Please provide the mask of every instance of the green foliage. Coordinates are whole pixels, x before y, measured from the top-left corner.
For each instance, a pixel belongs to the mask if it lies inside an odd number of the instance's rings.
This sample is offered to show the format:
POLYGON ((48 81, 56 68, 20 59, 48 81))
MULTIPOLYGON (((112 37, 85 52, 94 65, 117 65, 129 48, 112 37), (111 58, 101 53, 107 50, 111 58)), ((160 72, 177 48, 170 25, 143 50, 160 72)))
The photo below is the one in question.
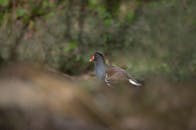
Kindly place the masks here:
POLYGON ((89 3, 89 7, 93 9, 94 8, 97 6, 99 2, 97 1, 99 0, 90 0, 88 1, 89 3))
POLYGON ((39 0, 39 2, 32 0, 34 1, 27 1, 25 2, 21 0, 17 1, 17 4, 10 8, 8 5, 10 2, 10 0, 0 0, 0 6, 2 6, 4 7, 2 12, 0 12, 0 24, 3 21, 4 17, 5 16, 7 12, 14 12, 16 15, 16 17, 14 18, 18 19, 18 18, 22 20, 25 23, 35 18, 33 17, 39 16, 43 16, 48 14, 52 14, 50 12, 50 9, 55 8, 56 3, 48 0, 44 0, 40 2, 39 0), (36 2, 38 3, 33 3, 36 2), (32 19, 29 19, 30 18, 32 19))
POLYGON ((135 16, 135 12, 131 11, 129 11, 126 16, 125 18, 128 23, 132 22, 134 20, 135 16))
POLYGON ((193 27, 196 28, 196 20, 191 21, 193 22, 193 27))
POLYGON ((4 7, 8 5, 10 0, 0 0, 0 6, 4 6, 4 7))
POLYGON ((55 12, 51 12, 53 11, 50 12, 44 16, 46 20, 55 16, 55 12))
POLYGON ((101 3, 96 0, 90 0, 89 3, 89 8, 98 13, 98 14, 101 18, 106 19, 111 18, 111 16, 110 12, 107 11, 103 3, 101 3))
POLYGON ((56 5, 48 0, 44 0, 43 2, 43 6, 42 4, 43 8, 51 8, 55 6, 56 5))
POLYGON ((2 22, 4 17, 5 13, 0 13, 0 26, 2 22))
POLYGON ((76 41, 72 41, 67 44, 67 47, 64 48, 64 51, 67 53, 74 50, 78 47, 78 45, 76 41))
POLYGON ((178 3, 177 0, 160 0, 159 2, 155 1, 150 2, 148 5, 153 8, 161 7, 159 6, 162 5, 160 6, 170 7, 174 6, 178 3))
MULTIPOLYGON (((195 38, 195 28, 196 23, 194 1, 187 2, 187 9, 185 9, 183 3, 176 0, 145 1, 141 0, 127 1, 117 1, 117 5, 113 7, 109 7, 110 4, 105 1, 93 0, 89 0, 87 5, 80 2, 44 0, 37 3, 33 0, 25 2, 21 0, 17 1, 16 7, 12 8, 8 7, 10 0, 0 0, 0 6, 3 6, 3 10, 0 14, 0 23, 7 18, 10 23, 16 23, 16 20, 29 25, 27 30, 24 34, 24 40, 20 47, 26 46, 30 47, 29 51, 23 51, 31 55, 35 60, 38 56, 42 60, 51 61, 47 63, 51 65, 54 61, 56 67, 65 72, 72 74, 78 74, 83 72, 89 67, 87 55, 91 55, 95 51, 101 51, 108 54, 109 59, 113 55, 118 55, 128 58, 119 64, 127 64, 130 71, 140 75, 151 73, 158 73, 163 74, 180 79, 184 79, 189 75, 196 73, 195 38), (37 44, 29 44, 29 41, 35 42, 37 44), (39 56, 38 50, 43 50, 39 56), (33 27, 30 27, 31 22, 33 22, 33 27), (28 40, 25 40, 27 35, 28 40), (123 54, 127 53, 125 57, 123 54)), ((7 30, 7 37, 2 35, 1 39, 9 39, 10 35, 19 33, 12 33, 12 29, 8 28, 7 30)), ((22 60, 25 56, 31 60, 31 57, 21 53, 22 60)), ((122 60, 118 57, 115 57, 114 62, 122 60)), ((6 45, 10 45, 13 40, 7 42, 6 45)), ((13 30, 20 31, 16 26, 13 30)), ((21 51, 23 49, 20 48, 15 50, 21 51)), ((2 52, 5 51, 0 48, 2 52)))
POLYGON ((104 24, 107 26, 111 26, 113 22, 113 19, 109 18, 108 18, 104 20, 104 24))
POLYGON ((24 17, 28 14, 28 10, 27 10, 23 8, 18 8, 16 11, 17 17, 24 17))
POLYGON ((61 71, 71 75, 76 75, 80 74, 89 67, 88 66, 87 64, 86 66, 86 61, 84 57, 81 55, 80 54, 76 55, 71 55, 71 54, 65 58, 64 56, 62 61, 61 59, 61 61, 59 69, 61 71))

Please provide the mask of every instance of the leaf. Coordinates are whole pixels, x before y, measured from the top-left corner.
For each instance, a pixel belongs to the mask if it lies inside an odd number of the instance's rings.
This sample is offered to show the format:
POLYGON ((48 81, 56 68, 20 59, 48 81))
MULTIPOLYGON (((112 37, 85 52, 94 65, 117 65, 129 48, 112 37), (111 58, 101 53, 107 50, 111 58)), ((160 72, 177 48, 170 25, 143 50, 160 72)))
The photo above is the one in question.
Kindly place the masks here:
POLYGON ((71 51, 77 48, 77 42, 73 41, 72 41, 66 46, 68 47, 64 48, 64 51, 67 52, 71 51))
POLYGON ((45 8, 46 8, 50 7, 48 8, 53 7, 55 6, 54 2, 51 2, 47 0, 44 1, 42 6, 45 8))
POLYGON ((104 20, 104 24, 107 26, 111 26, 113 22, 113 19, 109 18, 104 20))
POLYGON ((19 10, 18 8, 16 12, 17 16, 18 17, 22 17, 26 15, 27 14, 27 10, 23 8, 19 8, 19 10))
POLYGON ((133 11, 129 11, 126 17, 127 22, 132 22, 133 21, 135 17, 135 13, 133 11))
POLYGON ((90 6, 94 6, 98 4, 98 1, 96 0, 89 0, 89 4, 90 6))
POLYGON ((0 5, 3 6, 7 6, 9 4, 9 0, 0 0, 0 5))
POLYGON ((98 6, 96 9, 100 16, 104 18, 105 18, 109 15, 108 14, 104 6, 98 6))

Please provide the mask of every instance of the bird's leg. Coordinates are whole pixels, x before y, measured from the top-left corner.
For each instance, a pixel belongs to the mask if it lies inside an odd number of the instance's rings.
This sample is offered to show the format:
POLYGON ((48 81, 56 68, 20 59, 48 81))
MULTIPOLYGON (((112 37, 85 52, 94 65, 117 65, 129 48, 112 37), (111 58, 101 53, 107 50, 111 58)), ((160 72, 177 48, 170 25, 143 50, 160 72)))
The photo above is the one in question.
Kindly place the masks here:
POLYGON ((108 82, 106 82, 106 85, 109 87, 111 87, 111 84, 108 82))
POLYGON ((111 87, 111 85, 107 78, 108 78, 108 75, 106 73, 105 78, 105 82, 108 87, 111 87))

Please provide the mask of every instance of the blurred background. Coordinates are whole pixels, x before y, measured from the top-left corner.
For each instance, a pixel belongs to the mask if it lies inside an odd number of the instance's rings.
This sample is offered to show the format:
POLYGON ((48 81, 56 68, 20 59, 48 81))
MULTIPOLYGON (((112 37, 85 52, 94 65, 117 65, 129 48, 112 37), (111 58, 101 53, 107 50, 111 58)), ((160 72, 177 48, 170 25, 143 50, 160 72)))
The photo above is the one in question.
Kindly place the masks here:
POLYGON ((196 130, 196 106, 195 102, 196 96, 196 14, 196 0, 27 0, 0 0, 0 130, 113 130, 150 130, 154 129, 159 130, 196 130), (132 88, 122 85, 115 88, 107 88, 99 84, 96 79, 93 70, 93 65, 87 61, 95 51, 99 51, 105 54, 108 63, 119 66, 124 68, 138 79, 144 80, 146 86, 138 88, 132 88))

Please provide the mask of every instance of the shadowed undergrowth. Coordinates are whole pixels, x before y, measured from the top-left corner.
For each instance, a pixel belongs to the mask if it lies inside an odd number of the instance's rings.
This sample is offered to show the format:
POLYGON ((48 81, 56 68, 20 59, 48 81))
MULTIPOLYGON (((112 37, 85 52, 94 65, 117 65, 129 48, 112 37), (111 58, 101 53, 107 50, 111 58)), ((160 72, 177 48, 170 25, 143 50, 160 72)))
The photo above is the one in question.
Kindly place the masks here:
POLYGON ((126 86, 120 86, 116 88, 108 88, 104 86, 99 86, 92 76, 85 77, 81 76, 76 78, 63 75, 45 68, 28 64, 15 64, 1 69, 0 88, 0 129, 7 129, 16 130, 35 129, 42 130, 46 129, 50 130, 57 129, 90 129, 113 129, 136 129, 143 130, 158 129, 163 130, 168 129, 174 130, 195 129, 195 106, 195 86, 194 88, 195 81, 191 80, 186 82, 173 83, 163 77, 155 76, 149 76, 144 87, 131 88, 126 86), (84 87, 90 87, 89 91, 84 87))

